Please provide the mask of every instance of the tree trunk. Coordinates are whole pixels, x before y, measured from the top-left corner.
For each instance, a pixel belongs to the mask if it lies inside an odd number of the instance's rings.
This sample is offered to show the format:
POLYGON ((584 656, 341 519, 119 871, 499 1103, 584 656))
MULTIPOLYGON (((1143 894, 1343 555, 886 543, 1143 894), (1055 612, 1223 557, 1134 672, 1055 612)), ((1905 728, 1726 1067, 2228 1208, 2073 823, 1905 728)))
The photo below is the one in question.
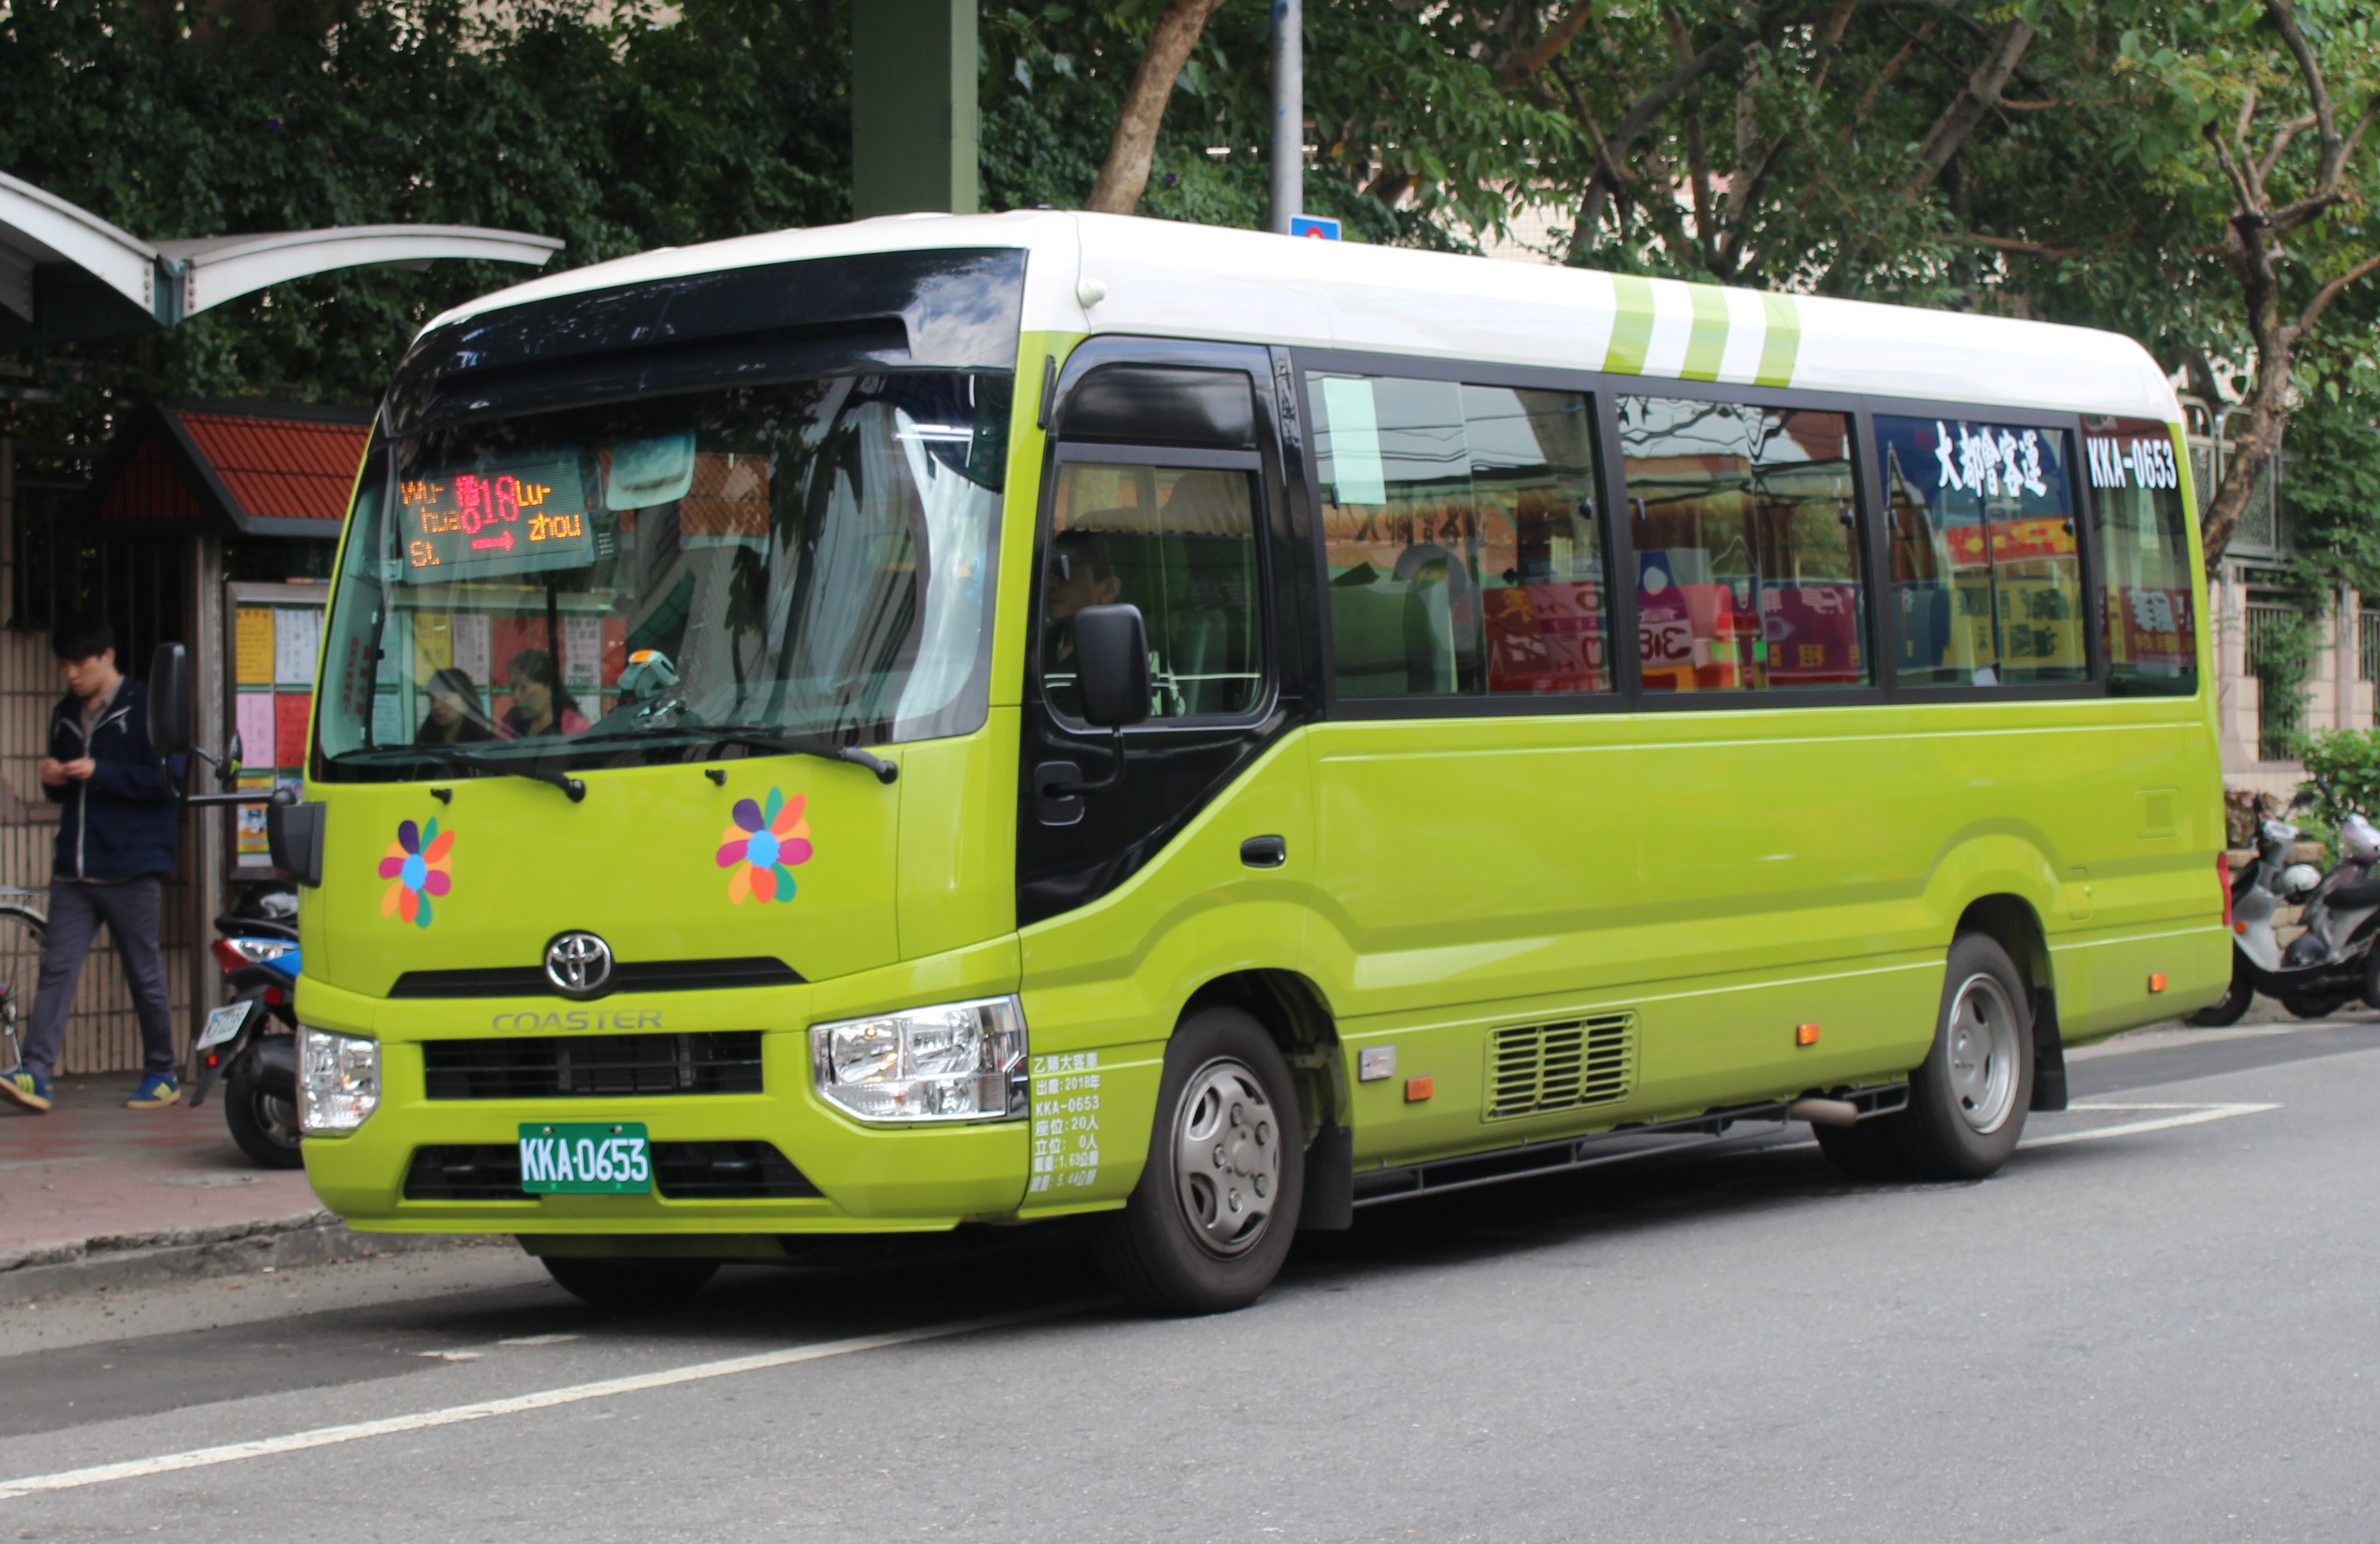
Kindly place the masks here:
POLYGON ((2255 362, 2254 383, 2240 407, 2228 416, 2229 424, 2245 424, 2234 436, 2214 497, 2201 517, 2204 566, 2213 577, 2261 478, 2277 450, 2287 418, 2296 329, 2282 321, 2278 279, 2274 270, 2272 247, 2262 224, 2252 215, 2235 214, 2224 236, 2224 258, 2240 283, 2255 362))
POLYGON ((1147 185, 1155 139, 1166 106, 1182 68, 1220 0, 1171 0, 1156 26, 1130 87, 1100 172, 1084 207, 1094 212, 1126 214, 1134 213, 1147 185))

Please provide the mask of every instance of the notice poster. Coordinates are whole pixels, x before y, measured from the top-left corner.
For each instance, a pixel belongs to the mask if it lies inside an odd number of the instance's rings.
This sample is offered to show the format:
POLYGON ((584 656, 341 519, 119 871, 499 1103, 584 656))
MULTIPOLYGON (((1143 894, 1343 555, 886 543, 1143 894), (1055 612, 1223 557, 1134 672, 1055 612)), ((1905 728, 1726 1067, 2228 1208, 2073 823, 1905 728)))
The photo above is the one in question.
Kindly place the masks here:
MULTIPOLYGON (((266 806, 236 806, 235 853, 237 859, 261 858, 269 854, 266 806)), ((242 772, 237 781, 237 790, 245 795, 267 794, 274 787, 274 777, 269 772, 242 772)))
POLYGON ((424 681, 454 663, 451 619, 445 614, 426 613, 409 615, 414 650, 415 679, 424 681))
POLYGON ((312 693, 278 693, 273 698, 275 727, 273 766, 286 770, 300 769, 305 765, 309 725, 312 702, 312 693))
POLYGON ((451 666, 465 673, 476 687, 484 692, 491 683, 491 638, 488 615, 480 614, 458 614, 452 617, 450 627, 451 666))
POLYGON ((235 684, 243 687, 270 687, 274 681, 274 613, 266 607, 241 607, 237 610, 235 627, 235 684))
POLYGON ((564 683, 570 687, 595 687, 601 684, 603 646, 603 618, 599 615, 583 616, 571 615, 562 618, 564 683))
POLYGON ((1863 679, 1859 640, 1859 591, 1850 583, 1807 583, 1767 589, 1762 595, 1764 637, 1768 644, 1769 683, 1772 687, 1856 684, 1863 679))
POLYGON ((2117 607, 2121 618, 2118 649, 2110 651, 2119 663, 2131 663, 2146 675, 2178 675, 2193 667, 2195 630, 2192 622, 2192 593, 2188 589, 2116 588, 2117 607))
POLYGON ((313 687, 322 613, 313 607, 283 607, 273 610, 274 648, 273 679, 276 686, 313 687))
POLYGON ((1603 669, 1601 588, 1594 583, 1554 582, 1504 588, 1487 591, 1487 619, 1490 692, 1536 691, 1596 691, 1608 689, 1603 669))
POLYGON ((273 697, 270 692, 246 691, 237 693, 235 703, 235 728, 241 744, 241 760, 244 765, 269 767, 280 765, 274 759, 277 743, 273 697))
POLYGON ((371 725, 371 743, 380 746, 402 745, 409 742, 413 736, 406 721, 403 695, 392 687, 383 687, 374 694, 371 725))

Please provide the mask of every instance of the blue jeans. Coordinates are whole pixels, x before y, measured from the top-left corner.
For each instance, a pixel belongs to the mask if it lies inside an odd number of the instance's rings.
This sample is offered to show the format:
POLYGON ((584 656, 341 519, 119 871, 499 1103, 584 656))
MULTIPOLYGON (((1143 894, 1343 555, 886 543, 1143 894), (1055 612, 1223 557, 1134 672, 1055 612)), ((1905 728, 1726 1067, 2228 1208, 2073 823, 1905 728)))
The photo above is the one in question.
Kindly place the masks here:
POLYGON ((23 1048, 25 1067, 44 1078, 53 1075, 85 959, 103 921, 115 943, 138 1012, 144 1050, 144 1073, 174 1076, 176 1070, 171 1008, 160 948, 163 879, 153 876, 104 884, 54 879, 49 888, 49 906, 39 985, 23 1048))

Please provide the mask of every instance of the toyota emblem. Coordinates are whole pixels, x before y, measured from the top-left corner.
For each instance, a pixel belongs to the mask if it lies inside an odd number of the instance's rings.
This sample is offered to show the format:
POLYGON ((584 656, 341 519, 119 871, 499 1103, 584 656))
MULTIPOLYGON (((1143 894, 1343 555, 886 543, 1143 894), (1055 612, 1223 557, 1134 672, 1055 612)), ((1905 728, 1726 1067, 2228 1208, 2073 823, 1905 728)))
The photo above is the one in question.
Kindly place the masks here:
POLYGON ((544 971, 556 989, 570 996, 585 996, 600 992, 608 985, 614 964, 610 947, 601 938, 589 932, 573 931, 559 935, 548 944, 544 957, 544 971))

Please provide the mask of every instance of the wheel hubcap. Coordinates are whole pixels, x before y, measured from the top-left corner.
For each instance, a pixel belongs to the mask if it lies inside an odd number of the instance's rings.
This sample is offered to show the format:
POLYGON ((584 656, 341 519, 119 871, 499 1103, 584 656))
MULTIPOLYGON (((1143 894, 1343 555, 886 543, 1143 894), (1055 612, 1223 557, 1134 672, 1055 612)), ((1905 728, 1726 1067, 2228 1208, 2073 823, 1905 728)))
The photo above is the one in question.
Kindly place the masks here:
POLYGON ((2019 1030, 2015 1005, 1999 981, 1988 974, 1977 973, 1961 984, 1954 999, 1947 1032, 1949 1088, 1964 1121, 1975 1133, 1987 1135, 1999 1129, 2012 1112, 2018 1078, 2019 1030))
POLYGON ((1279 1122, 1259 1081, 1249 1068, 1235 1060, 1219 1059, 1204 1065, 1192 1076, 1178 1105, 1174 1138, 1178 1199, 1196 1238, 1212 1253, 1231 1257, 1251 1248, 1266 1231, 1278 1195, 1281 1159, 1279 1122))

